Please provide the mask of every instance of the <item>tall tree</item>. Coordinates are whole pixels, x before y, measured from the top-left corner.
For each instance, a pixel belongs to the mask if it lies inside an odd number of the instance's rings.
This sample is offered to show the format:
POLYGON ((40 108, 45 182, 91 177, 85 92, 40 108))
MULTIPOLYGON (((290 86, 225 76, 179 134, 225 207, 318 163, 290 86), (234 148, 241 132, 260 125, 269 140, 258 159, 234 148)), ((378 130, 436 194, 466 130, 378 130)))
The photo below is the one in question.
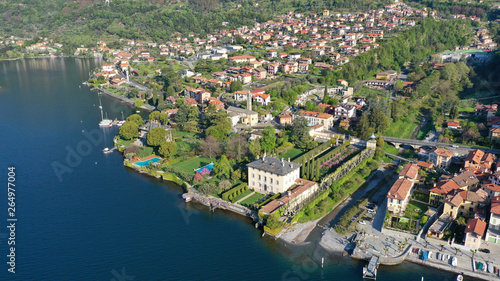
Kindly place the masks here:
POLYGON ((276 139, 275 128, 272 126, 268 126, 262 131, 261 146, 262 148, 266 153, 271 154, 274 150, 276 146, 276 139))
POLYGON ((120 133, 119 133, 122 138, 126 140, 130 140, 139 136, 138 126, 135 122, 131 121, 126 121, 120 129, 120 133))
POLYGON ((230 179, 233 169, 226 155, 222 155, 216 162, 213 168, 214 173, 220 178, 225 177, 226 179, 230 179))
POLYGON ((142 126, 144 124, 144 120, 142 118, 139 114, 134 114, 126 118, 126 121, 130 121, 135 123, 139 126, 142 126))
POLYGON ((174 155, 177 149, 177 144, 173 141, 165 141, 160 145, 159 149, 159 153, 165 158, 169 158, 174 155))
POLYGON ((165 129, 160 127, 157 127, 150 130, 147 135, 147 144, 150 146, 161 146, 159 145, 166 141, 167 137, 167 133, 165 129))
POLYGON ((204 141, 200 144, 200 151, 202 155, 211 158, 218 156, 221 152, 220 144, 219 143, 215 138, 211 136, 207 136, 204 141))

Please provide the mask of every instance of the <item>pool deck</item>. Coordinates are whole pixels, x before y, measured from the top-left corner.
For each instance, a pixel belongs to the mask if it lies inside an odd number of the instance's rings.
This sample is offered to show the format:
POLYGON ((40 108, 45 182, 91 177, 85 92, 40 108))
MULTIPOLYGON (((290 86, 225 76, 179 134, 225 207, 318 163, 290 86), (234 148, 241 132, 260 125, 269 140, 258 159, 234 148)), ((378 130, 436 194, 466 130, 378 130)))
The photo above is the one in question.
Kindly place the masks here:
POLYGON ((137 160, 133 161, 131 161, 131 164, 136 164, 134 163, 146 161, 156 158, 160 158, 160 160, 162 160, 164 159, 156 155, 151 155, 149 156, 148 156, 144 158, 138 158, 137 160))

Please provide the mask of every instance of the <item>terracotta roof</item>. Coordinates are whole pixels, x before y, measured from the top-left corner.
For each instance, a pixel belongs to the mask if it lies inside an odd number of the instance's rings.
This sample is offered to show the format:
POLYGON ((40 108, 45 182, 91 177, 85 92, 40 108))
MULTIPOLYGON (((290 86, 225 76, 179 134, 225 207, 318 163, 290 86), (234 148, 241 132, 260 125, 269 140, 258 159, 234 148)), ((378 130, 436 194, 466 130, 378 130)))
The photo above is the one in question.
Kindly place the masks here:
POLYGON ((491 213, 492 213, 500 215, 500 196, 496 196, 491 198, 491 213))
POLYGON ((460 122, 457 120, 450 120, 447 122, 447 126, 450 127, 458 127, 460 126, 460 122))
POLYGON ((500 192, 500 186, 492 183, 488 184, 486 184, 480 185, 485 189, 491 190, 495 192, 500 192))
POLYGON ((328 114, 324 113, 315 112, 311 111, 300 110, 298 113, 303 116, 316 117, 322 119, 326 119, 333 118, 333 115, 328 114))
POLYGON ((447 194, 454 190, 460 189, 460 186, 452 180, 447 180, 449 181, 443 181, 436 184, 436 187, 435 187, 429 190, 432 192, 440 194, 447 194))
POLYGON ((432 152, 438 155, 438 156, 445 157, 451 157, 453 155, 453 151, 448 150, 448 149, 441 148, 437 148, 432 151, 432 152))
POLYGON ((430 168, 433 166, 433 163, 422 161, 418 161, 417 164, 417 166, 429 169, 430 168))
POLYGON ((446 201, 445 199, 445 203, 449 204, 453 206, 458 207, 462 204, 463 200, 463 199, 458 192, 456 195, 448 195, 446 201))
POLYGON ((420 168, 416 165, 412 163, 407 163, 403 168, 399 175, 401 177, 405 177, 410 179, 414 179, 418 173, 419 169, 420 168))
POLYGON ((477 149, 476 150, 470 151, 465 160, 467 162, 471 162, 477 164, 479 164, 481 161, 485 153, 481 150, 477 149))
POLYGON ((465 233, 475 233, 480 236, 483 236, 486 228, 486 223, 483 221, 477 218, 475 219, 470 219, 467 224, 467 226, 465 230, 465 233))
POLYGON ((300 178, 295 180, 295 185, 289 191, 285 192, 281 198, 270 202, 261 208, 261 211, 265 213, 271 214, 282 206, 292 201, 304 192, 311 188, 318 183, 310 181, 304 179, 300 178))
POLYGON ((462 191, 458 193, 462 197, 464 201, 474 202, 477 203, 481 203, 486 204, 487 202, 488 195, 485 191, 481 189, 477 189, 476 191, 462 191))
POLYGON ((408 196, 413 184, 412 182, 406 179, 398 179, 393 185, 389 191, 387 195, 387 198, 391 198, 401 200, 403 200, 408 196))

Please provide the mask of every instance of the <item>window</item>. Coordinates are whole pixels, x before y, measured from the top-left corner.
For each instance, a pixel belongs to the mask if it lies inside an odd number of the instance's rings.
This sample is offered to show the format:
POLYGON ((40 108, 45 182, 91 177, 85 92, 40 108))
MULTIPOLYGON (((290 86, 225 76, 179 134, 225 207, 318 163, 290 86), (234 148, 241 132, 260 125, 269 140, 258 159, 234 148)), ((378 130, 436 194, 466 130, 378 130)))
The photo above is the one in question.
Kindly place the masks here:
POLYGON ((252 173, 252 178, 255 178, 255 174, 252 173))
POLYGON ((253 186, 255 186, 255 182, 253 180, 252 185, 253 186))
POLYGON ((277 180, 277 185, 279 185, 279 180, 277 180))
POLYGON ((260 189, 262 186, 262 184, 260 182, 259 185, 260 189))
POLYGON ((261 180, 261 175, 260 176, 259 174, 258 179, 261 180))
POLYGON ((267 177, 265 175, 264 180, 264 182, 267 182, 267 177))
POLYGON ((272 185, 273 181, 273 178, 270 178, 270 182, 272 185))

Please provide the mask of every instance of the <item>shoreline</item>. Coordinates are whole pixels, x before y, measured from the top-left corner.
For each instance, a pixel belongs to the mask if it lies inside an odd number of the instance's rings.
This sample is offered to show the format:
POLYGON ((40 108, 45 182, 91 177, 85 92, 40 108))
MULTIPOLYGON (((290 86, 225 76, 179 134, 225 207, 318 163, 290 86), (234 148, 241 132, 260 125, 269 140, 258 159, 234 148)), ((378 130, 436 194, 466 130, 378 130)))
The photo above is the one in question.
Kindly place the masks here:
POLYGON ((65 55, 61 56, 43 56, 27 57, 9 58, 4 59, 0 59, 0 61, 14 61, 26 59, 44 59, 63 58, 69 58, 88 59, 96 59, 103 60, 103 58, 101 57, 94 57, 76 56, 68 56, 65 55))
MULTIPOLYGON (((95 88, 91 88, 91 90, 97 90, 99 93, 106 94, 106 95, 121 101, 130 105, 134 107, 135 109, 134 101, 125 97, 117 95, 101 88, 99 87, 93 87, 95 88)), ((150 112, 154 111, 156 108, 152 106, 147 104, 144 104, 139 107, 140 108, 146 110, 150 112)))

